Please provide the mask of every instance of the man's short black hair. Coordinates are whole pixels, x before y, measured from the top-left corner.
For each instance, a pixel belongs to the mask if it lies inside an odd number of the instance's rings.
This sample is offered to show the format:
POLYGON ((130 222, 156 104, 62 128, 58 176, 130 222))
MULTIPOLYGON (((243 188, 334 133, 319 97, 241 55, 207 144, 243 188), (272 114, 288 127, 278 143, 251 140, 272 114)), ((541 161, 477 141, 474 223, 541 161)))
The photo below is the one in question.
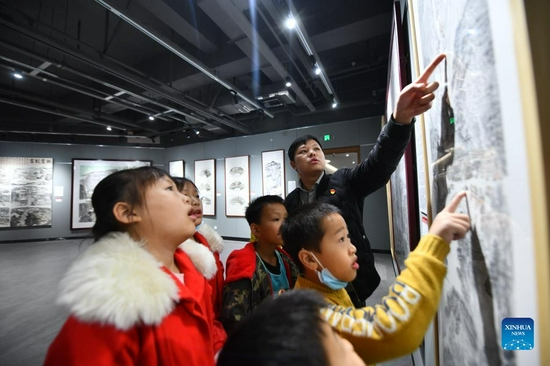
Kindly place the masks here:
POLYGON ((328 366, 328 361, 323 342, 324 336, 322 326, 325 321, 320 314, 321 308, 326 305, 322 297, 316 292, 312 290, 290 290, 274 298, 268 298, 263 302, 249 315, 243 319, 229 336, 219 355, 217 366, 249 365, 254 366, 297 365, 320 366, 328 366))
POLYGON ((264 195, 266 196, 261 196, 252 201, 246 209, 245 214, 246 219, 249 225, 253 223, 260 224, 262 215, 263 208, 269 204, 283 204, 284 200, 280 196, 274 195, 264 195))
POLYGON ((285 250, 291 257, 300 270, 303 271, 303 265, 299 259, 298 254, 301 249, 312 251, 320 252, 320 244, 325 233, 323 226, 323 220, 328 216, 336 213, 341 215, 341 211, 336 206, 326 203, 320 203, 316 202, 302 205, 290 212, 280 228, 282 238, 285 245, 285 250))
POLYGON ((322 146, 320 142, 315 136, 311 135, 303 135, 294 140, 292 144, 290 146, 288 152, 288 154, 290 161, 294 161, 295 154, 298 147, 306 143, 310 140, 313 140, 318 143, 322 150, 322 146))

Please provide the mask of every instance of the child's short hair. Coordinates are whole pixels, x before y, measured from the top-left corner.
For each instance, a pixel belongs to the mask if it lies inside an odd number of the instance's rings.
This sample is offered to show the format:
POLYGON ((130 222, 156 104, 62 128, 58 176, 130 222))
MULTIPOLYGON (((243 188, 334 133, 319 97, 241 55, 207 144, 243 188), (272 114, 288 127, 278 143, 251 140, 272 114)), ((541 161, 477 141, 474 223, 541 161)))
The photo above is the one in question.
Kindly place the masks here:
POLYGON ((324 336, 322 326, 325 321, 320 314, 320 310, 325 304, 324 300, 317 292, 310 290, 301 290, 297 291, 288 291, 274 298, 268 298, 263 302, 249 315, 243 319, 229 336, 219 355, 217 366, 248 365, 260 366, 279 365, 299 365, 326 366, 328 362, 323 343, 324 336))
POLYGON ((297 208, 288 214, 280 229, 282 238, 285 245, 285 249, 302 272, 304 268, 299 259, 298 254, 301 249, 320 252, 320 244, 325 233, 322 225, 323 219, 332 214, 341 214, 341 212, 336 206, 325 203, 308 203, 297 208))
POLYGON ((266 196, 261 196, 252 201, 246 209, 245 214, 246 219, 249 225, 253 224, 260 224, 261 220, 262 211, 265 206, 269 204, 283 204, 284 200, 280 196, 274 195, 264 195, 266 196))

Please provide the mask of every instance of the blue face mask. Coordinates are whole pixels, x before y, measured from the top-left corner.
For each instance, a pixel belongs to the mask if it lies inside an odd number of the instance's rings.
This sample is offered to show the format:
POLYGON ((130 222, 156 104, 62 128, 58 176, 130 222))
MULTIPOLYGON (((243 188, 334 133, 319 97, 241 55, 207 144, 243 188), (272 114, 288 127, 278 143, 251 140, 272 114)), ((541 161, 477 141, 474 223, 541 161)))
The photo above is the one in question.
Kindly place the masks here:
POLYGON ((323 267, 322 271, 316 271, 320 282, 333 290, 339 290, 344 288, 347 286, 347 282, 338 279, 326 268, 321 264, 312 252, 310 253, 317 263, 322 267, 323 267))

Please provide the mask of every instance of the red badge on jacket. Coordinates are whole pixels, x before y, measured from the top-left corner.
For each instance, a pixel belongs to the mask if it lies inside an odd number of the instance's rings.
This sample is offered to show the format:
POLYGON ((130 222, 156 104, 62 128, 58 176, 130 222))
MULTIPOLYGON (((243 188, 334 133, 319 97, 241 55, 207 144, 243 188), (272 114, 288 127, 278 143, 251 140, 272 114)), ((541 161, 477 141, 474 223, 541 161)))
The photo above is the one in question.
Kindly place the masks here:
POLYGON ((330 189, 330 192, 332 195, 336 193, 335 189, 330 189))

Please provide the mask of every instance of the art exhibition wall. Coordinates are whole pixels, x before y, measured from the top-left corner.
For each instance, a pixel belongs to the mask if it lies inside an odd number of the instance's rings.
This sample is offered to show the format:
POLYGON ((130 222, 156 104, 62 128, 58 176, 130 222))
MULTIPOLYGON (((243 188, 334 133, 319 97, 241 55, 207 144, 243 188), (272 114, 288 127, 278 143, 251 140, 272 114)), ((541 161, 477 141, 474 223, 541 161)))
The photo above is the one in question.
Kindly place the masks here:
MULTIPOLYGON (((72 159, 152 160, 152 164, 168 171, 170 161, 185 160, 185 176, 194 179, 194 160, 215 159, 216 164, 216 215, 204 219, 208 224, 214 226, 222 236, 245 240, 249 237, 249 227, 244 217, 226 217, 224 193, 225 188, 224 171, 224 158, 245 155, 250 156, 250 195, 252 199, 262 194, 261 152, 280 149, 285 149, 285 181, 291 185, 297 180, 297 175, 290 165, 286 152, 293 140, 302 134, 310 134, 320 137, 330 135, 332 140, 323 142, 323 148, 331 148, 353 146, 360 146, 360 155, 363 159, 367 157, 375 142, 380 130, 380 118, 369 118, 335 123, 318 126, 198 143, 166 149, 158 148, 147 148, 74 145, 65 145, 0 142, 0 157, 49 157, 54 159, 53 180, 53 187, 63 187, 63 195, 59 201, 53 202, 51 227, 6 229, 0 229, 0 242, 79 237, 90 235, 90 230, 71 230, 71 178, 72 159)), ((389 250, 386 192, 382 189, 366 198, 364 211, 366 231, 374 249, 389 250)))

